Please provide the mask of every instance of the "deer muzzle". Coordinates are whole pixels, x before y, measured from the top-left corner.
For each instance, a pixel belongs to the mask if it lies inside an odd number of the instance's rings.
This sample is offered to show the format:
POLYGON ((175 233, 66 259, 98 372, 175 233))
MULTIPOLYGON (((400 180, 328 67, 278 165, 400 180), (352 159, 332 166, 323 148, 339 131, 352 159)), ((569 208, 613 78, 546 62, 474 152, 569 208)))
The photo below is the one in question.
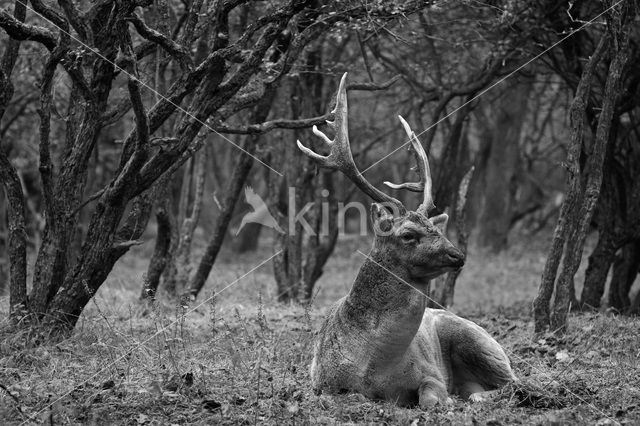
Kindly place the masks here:
POLYGON ((463 267, 465 262, 465 255, 458 249, 452 245, 452 246, 446 248, 445 251, 445 256, 444 256, 449 267, 456 269, 463 267))

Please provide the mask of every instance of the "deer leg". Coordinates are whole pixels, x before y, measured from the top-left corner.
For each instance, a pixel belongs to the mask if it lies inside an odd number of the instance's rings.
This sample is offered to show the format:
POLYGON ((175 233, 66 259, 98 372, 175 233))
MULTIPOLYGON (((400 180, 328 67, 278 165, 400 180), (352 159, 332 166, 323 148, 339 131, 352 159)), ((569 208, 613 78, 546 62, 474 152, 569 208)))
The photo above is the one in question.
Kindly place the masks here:
POLYGON ((467 381, 460 386, 458 390, 459 394, 462 399, 467 399, 472 402, 483 402, 491 399, 498 391, 492 390, 488 390, 480 384, 476 382, 472 381, 467 381))
POLYGON ((499 392, 499 390, 489 390, 491 391, 486 391, 478 392, 474 393, 469 396, 469 401, 476 403, 489 401, 494 399, 497 395, 499 392))
POLYGON ((434 378, 426 378, 419 388, 419 407, 424 410, 431 408, 437 404, 451 403, 453 401, 448 396, 447 390, 443 382, 434 378))

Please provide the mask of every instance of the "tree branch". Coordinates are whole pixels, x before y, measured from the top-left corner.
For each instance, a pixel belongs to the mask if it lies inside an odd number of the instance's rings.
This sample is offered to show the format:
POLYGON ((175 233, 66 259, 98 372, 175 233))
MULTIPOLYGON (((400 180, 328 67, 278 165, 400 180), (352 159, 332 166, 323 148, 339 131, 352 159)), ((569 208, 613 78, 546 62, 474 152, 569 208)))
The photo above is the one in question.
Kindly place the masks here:
POLYGON ((136 126, 137 140, 134 150, 134 155, 147 147, 149 140, 149 128, 146 114, 140 93, 139 84, 137 79, 131 77, 128 81, 128 88, 130 96, 132 108, 134 112, 136 126))
POLYGON ((161 46, 166 51, 180 64, 181 68, 191 70, 193 63, 186 48, 177 43, 159 32, 147 26, 140 16, 133 12, 132 15, 126 19, 131 22, 132 22, 137 31, 143 38, 161 46))
POLYGON ((94 45, 93 39, 93 35, 92 31, 90 27, 85 20, 73 3, 69 0, 58 0, 59 4, 65 13, 68 20, 71 25, 75 30, 83 41, 85 41, 90 45, 94 45))
POLYGON ((140 92, 138 77, 138 72, 131 40, 126 25, 123 29, 123 39, 120 47, 124 54, 129 69, 127 85, 132 108, 134 113, 134 119, 136 127, 135 132, 135 141, 132 150, 127 143, 122 151, 120 163, 125 163, 119 173, 114 179, 107 192, 107 197, 119 197, 123 189, 129 182, 134 175, 138 172, 140 167, 147 157, 150 133, 148 120, 140 92))
POLYGON ((39 170, 42 181, 42 188, 45 207, 46 219, 48 225, 55 229, 58 218, 54 194, 53 169, 50 152, 50 126, 52 95, 52 86, 56 68, 62 57, 64 52, 64 48, 58 46, 53 52, 44 66, 42 78, 40 84, 41 89, 40 104, 38 111, 40 118, 40 123, 39 160, 40 158, 39 170))
POLYGON ((54 49, 57 44, 56 39, 52 32, 45 28, 33 25, 24 24, 20 22, 7 12, 3 8, 0 12, 0 25, 11 38, 18 40, 36 41, 44 45, 50 51, 54 49))
MULTIPOLYGON (((294 120, 282 119, 269 121, 258 124, 254 124, 239 128, 230 127, 223 123, 219 123, 213 126, 214 130, 220 133, 229 134, 259 134, 268 132, 279 128, 288 129, 298 129, 307 128, 315 125, 324 124, 326 120, 332 119, 333 115, 331 112, 320 116, 304 119, 294 120)), ((368 91, 375 91, 387 89, 402 77, 396 76, 380 84, 370 83, 355 83, 347 85, 347 90, 368 91)))
POLYGON ((61 13, 47 5, 41 0, 30 0, 31 3, 35 11, 39 14, 43 16, 50 21, 56 26, 62 29, 64 33, 69 33, 69 25, 66 19, 61 13))
POLYGON ((100 121, 100 126, 103 127, 113 124, 117 122, 130 110, 132 105, 129 97, 126 97, 119 100, 115 103, 114 107, 109 109, 101 116, 100 121))
POLYGON ((254 124, 239 128, 230 127, 223 123, 217 124, 212 127, 216 132, 226 134, 258 134, 265 133, 277 129, 298 129, 307 128, 316 125, 324 124, 326 120, 330 120, 334 115, 330 113, 320 116, 311 118, 296 120, 292 120, 282 119, 269 121, 258 124, 254 124))

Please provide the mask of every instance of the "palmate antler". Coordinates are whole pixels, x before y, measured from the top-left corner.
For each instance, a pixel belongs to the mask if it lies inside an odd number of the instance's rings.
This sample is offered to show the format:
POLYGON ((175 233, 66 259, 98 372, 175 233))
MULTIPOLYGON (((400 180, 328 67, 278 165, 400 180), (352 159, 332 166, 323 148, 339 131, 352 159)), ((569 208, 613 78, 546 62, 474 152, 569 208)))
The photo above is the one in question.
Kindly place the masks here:
MULTIPOLYGON (((336 99, 336 105, 333 111, 335 120, 326 122, 335 132, 334 140, 330 139, 313 125, 313 133, 325 141, 330 148, 330 154, 326 156, 319 155, 297 141, 297 145, 302 152, 323 167, 340 171, 352 181, 373 200, 396 208, 400 214, 406 214, 406 208, 400 201, 377 189, 363 177, 355 164, 351 150, 348 135, 348 109, 346 87, 347 72, 341 79, 336 99)), ((417 168, 420 178, 419 182, 402 183, 398 185, 385 181, 386 186, 396 189, 405 189, 416 192, 423 192, 424 196, 422 204, 418 207, 417 211, 427 216, 429 212, 435 208, 432 195, 432 183, 427 156, 422 146, 406 121, 399 116, 400 120, 406 131, 411 143, 410 150, 414 152, 417 163, 417 168)))

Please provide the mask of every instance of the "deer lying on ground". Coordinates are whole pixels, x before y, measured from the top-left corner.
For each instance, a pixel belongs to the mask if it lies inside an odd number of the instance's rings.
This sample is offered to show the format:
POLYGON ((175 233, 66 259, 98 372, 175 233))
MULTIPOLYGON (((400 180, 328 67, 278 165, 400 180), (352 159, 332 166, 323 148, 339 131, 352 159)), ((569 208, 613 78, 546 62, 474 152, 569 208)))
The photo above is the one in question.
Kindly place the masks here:
POLYGON ((496 389, 516 379, 511 369, 509 360, 502 348, 486 331, 474 323, 446 311, 426 308, 429 280, 464 265, 464 256, 442 233, 448 219, 446 213, 429 218, 428 213, 434 209, 430 171, 426 153, 405 120, 399 117, 410 140, 412 150, 416 158, 420 181, 396 185, 385 182, 390 187, 423 193, 423 201, 416 211, 407 211, 401 202, 374 187, 359 172, 352 156, 348 136, 346 73, 339 86, 333 122, 327 122, 336 134, 333 141, 315 127, 312 131, 330 146, 330 155, 322 156, 305 147, 298 140, 298 147, 321 166, 341 171, 377 203, 372 204, 371 215, 375 236, 373 248, 362 266, 348 295, 339 300, 330 310, 317 337, 311 369, 312 386, 316 392, 326 391, 330 393, 356 391, 370 398, 393 401, 401 405, 419 405, 423 410, 438 403, 450 402, 449 393, 473 400, 482 400, 483 392, 496 389))

